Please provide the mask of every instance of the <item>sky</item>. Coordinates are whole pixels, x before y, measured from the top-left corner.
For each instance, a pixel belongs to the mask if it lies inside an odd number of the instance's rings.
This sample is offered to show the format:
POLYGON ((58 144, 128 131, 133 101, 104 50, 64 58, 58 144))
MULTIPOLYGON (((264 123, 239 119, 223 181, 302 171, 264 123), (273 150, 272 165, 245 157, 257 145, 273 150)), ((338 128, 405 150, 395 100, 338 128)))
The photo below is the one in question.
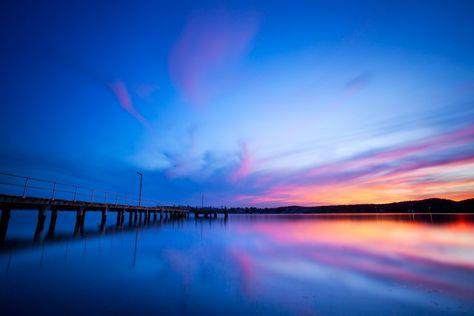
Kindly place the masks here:
POLYGON ((134 195, 138 194, 137 170, 143 173, 143 195, 164 204, 270 207, 288 205, 310 205, 389 202, 437 197, 458 200, 474 197, 474 1, 89 1, 7 1, 0 4, 0 171, 55 180, 134 195))

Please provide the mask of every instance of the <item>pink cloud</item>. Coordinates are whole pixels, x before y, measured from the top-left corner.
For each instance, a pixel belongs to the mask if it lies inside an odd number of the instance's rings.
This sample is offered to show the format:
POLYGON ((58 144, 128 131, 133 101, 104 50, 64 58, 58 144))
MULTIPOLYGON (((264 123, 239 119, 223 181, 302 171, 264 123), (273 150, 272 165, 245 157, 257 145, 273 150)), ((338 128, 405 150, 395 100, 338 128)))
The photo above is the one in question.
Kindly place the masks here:
POLYGON ((259 192, 237 195, 234 200, 239 203, 243 203, 255 205, 291 205, 295 204, 304 205, 391 202, 403 200, 442 197, 457 200, 471 198, 474 191, 474 178, 464 175, 466 169, 472 168, 474 161, 473 153, 469 146, 474 143, 474 125, 469 125, 453 131, 436 135, 411 143, 401 146, 369 153, 353 157, 340 161, 316 166, 291 173, 264 173, 265 181, 259 181, 260 176, 255 179, 253 190, 259 192))
POLYGON ((239 17, 230 15, 223 11, 215 11, 210 13, 194 15, 188 22, 179 38, 173 47, 169 57, 169 69, 172 81, 186 100, 194 105, 204 105, 226 85, 230 79, 226 71, 239 60, 248 49, 257 29, 256 15, 252 14, 239 17))
POLYGON ((146 128, 150 130, 150 125, 148 121, 138 112, 134 106, 132 101, 128 90, 125 84, 120 80, 118 80, 113 83, 109 85, 111 89, 117 98, 122 108, 124 109, 146 128))
POLYGON ((246 177, 250 174, 251 170, 251 166, 253 159, 249 151, 248 147, 249 146, 245 143, 241 145, 241 149, 240 158, 239 164, 236 169, 231 175, 230 177, 231 181, 235 182, 240 180, 246 177))
POLYGON ((156 84, 151 83, 147 83, 145 84, 138 84, 134 86, 134 90, 137 96, 142 99, 145 100, 149 100, 152 95, 159 90, 159 86, 156 84))

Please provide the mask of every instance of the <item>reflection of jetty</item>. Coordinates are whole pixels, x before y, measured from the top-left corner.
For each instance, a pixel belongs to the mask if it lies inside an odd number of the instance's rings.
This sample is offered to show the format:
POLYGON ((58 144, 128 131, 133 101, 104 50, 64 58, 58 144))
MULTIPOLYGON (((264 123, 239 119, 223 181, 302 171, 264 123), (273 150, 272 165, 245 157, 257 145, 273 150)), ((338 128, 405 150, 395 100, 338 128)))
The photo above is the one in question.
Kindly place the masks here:
POLYGON ((106 224, 105 227, 98 225, 97 228, 86 225, 82 233, 78 234, 73 234, 72 225, 70 230, 66 229, 62 225, 58 225, 58 228, 53 236, 44 235, 44 238, 39 238, 17 237, 7 238, 0 246, 0 254, 4 251, 12 252, 22 250, 48 245, 57 244, 68 243, 72 241, 93 239, 112 234, 138 232, 138 230, 144 230, 164 227, 178 225, 186 221, 186 217, 182 218, 177 218, 165 217, 155 220, 152 216, 149 222, 142 221, 141 223, 128 222, 121 226, 117 226, 115 221, 106 224))
POLYGON ((147 224, 151 221, 156 221, 158 216, 160 220, 167 219, 177 219, 189 217, 189 210, 178 207, 148 206, 142 206, 78 201, 17 196, 11 195, 0 195, 0 206, 2 213, 0 223, 0 243, 3 243, 6 237, 10 217, 12 211, 36 210, 38 213, 37 223, 34 236, 37 240, 41 235, 45 226, 46 212, 51 212, 47 235, 48 239, 54 237, 56 223, 59 211, 64 211, 75 212, 76 218, 74 230, 74 234, 82 234, 84 230, 84 225, 87 211, 101 212, 100 230, 103 231, 105 228, 107 217, 109 213, 116 213, 116 225, 120 227, 124 226, 126 221, 125 217, 128 216, 128 225, 147 224))

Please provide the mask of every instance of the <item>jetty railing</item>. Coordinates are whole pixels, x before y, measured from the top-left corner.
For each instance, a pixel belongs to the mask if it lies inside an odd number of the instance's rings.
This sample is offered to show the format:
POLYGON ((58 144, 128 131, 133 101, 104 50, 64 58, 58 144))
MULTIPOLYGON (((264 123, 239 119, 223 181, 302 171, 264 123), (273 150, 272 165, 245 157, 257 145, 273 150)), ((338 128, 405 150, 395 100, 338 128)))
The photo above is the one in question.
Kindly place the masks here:
POLYGON ((18 196, 23 198, 30 197, 46 198, 51 200, 60 199, 82 202, 92 202, 109 204, 114 205, 127 205, 156 206, 161 205, 160 201, 154 199, 142 198, 140 203, 139 197, 134 194, 125 194, 114 191, 107 190, 53 180, 2 172, 0 172, 0 193, 18 196))

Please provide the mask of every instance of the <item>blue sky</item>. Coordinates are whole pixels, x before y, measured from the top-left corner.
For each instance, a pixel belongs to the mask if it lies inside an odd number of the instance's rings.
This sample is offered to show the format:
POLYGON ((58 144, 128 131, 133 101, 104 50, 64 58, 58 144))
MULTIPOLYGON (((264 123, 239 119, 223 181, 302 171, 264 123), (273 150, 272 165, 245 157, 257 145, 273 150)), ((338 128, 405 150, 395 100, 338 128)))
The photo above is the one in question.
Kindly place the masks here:
POLYGON ((208 205, 247 205, 326 204, 393 201, 437 196, 458 199, 472 197, 474 186, 474 141, 473 130, 474 72, 474 5, 471 1, 398 3, 379 1, 368 2, 266 1, 243 2, 171 1, 167 2, 137 1, 41 1, 13 1, 2 4, 0 117, 1 141, 0 159, 3 171, 39 176, 134 194, 137 186, 136 169, 144 172, 144 194, 166 203, 199 204, 203 193, 208 205))

